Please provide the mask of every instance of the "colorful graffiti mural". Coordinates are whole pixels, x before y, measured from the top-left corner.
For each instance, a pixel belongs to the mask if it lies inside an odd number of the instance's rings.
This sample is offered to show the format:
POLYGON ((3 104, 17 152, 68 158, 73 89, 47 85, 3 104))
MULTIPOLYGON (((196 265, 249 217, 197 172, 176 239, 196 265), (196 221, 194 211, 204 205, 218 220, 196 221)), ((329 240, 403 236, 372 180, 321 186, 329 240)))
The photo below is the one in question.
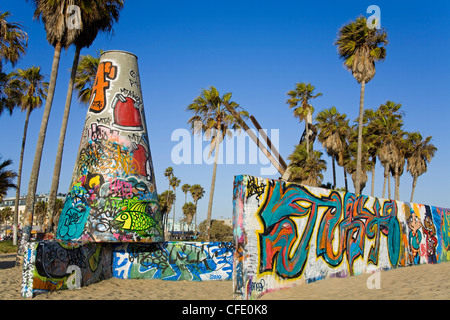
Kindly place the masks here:
POLYGON ((22 289, 22 296, 25 298, 31 298, 39 294, 46 293, 51 291, 67 289, 77 289, 112 277, 111 262, 112 254, 112 245, 108 244, 84 244, 53 242, 29 242, 27 246, 24 257, 22 289))
POLYGON ((102 54, 85 123, 71 184, 59 221, 56 237, 60 241, 109 242, 163 242, 164 237, 151 156, 150 147, 145 120, 143 102, 137 60, 133 54, 121 51, 107 51, 102 54))
POLYGON ((195 281, 224 280, 231 280, 233 267, 233 243, 211 242, 166 242, 161 244, 135 244, 127 243, 117 246, 114 251, 113 264, 113 275, 115 278, 132 279, 157 279, 178 281, 182 280, 195 281))
POLYGON ((234 264, 235 272, 233 280, 234 294, 237 299, 254 299, 265 293, 305 282, 307 283, 328 277, 341 277, 363 273, 374 268, 382 270, 424 263, 435 263, 449 260, 449 218, 450 210, 423 205, 383 199, 319 188, 308 187, 276 180, 265 179, 248 176, 236 176, 234 183, 235 255, 234 264))
POLYGON ((233 243, 221 242, 184 242, 144 243, 123 243, 119 244, 105 243, 80 243, 55 241, 27 242, 24 257, 22 280, 22 297, 27 298, 32 298, 39 294, 47 293, 52 291, 68 289, 78 289, 110 278, 127 279, 158 279, 176 281, 202 281, 231 280, 233 272, 233 257, 234 247, 233 243))

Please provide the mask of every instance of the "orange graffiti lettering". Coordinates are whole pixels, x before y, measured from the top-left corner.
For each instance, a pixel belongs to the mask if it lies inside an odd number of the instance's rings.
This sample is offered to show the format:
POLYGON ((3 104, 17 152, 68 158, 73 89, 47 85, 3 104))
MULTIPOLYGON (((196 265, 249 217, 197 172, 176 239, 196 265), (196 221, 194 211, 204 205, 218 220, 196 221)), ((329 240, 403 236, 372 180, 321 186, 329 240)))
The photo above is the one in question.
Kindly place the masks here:
POLYGON ((101 112, 105 108, 106 104, 106 90, 110 88, 110 80, 114 80, 117 75, 117 67, 110 62, 106 61, 99 64, 93 88, 92 89, 92 98, 90 106, 90 110, 97 113, 101 112))

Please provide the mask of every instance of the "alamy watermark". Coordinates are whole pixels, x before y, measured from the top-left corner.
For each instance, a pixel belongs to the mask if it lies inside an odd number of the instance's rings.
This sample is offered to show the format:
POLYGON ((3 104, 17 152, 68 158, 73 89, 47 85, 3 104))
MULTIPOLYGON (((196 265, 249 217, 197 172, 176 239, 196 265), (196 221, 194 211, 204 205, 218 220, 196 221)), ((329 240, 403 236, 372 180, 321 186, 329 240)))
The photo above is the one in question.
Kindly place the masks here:
POLYGON ((367 279, 366 284, 368 289, 370 290, 377 289, 381 289, 381 271, 376 269, 370 270, 370 268, 369 267, 367 271, 371 273, 371 274, 367 279))
MULTIPOLYGON (((258 147, 245 130, 232 130, 228 129, 225 136, 219 146, 218 164, 243 164, 260 165, 260 175, 274 175, 279 173, 270 161, 258 147)), ((199 130, 194 133, 186 129, 180 128, 173 131, 171 137, 171 141, 179 142, 172 148, 171 155, 171 159, 174 165, 185 164, 213 164, 215 155, 211 150, 211 138, 217 134, 215 129, 206 132, 199 130)), ((266 136, 269 138, 273 147, 278 151, 279 145, 279 129, 271 129, 270 133, 264 128, 264 134, 253 129, 248 129, 262 142, 267 143, 264 138, 266 136)), ((194 123, 194 128, 201 128, 201 122, 194 123)))
POLYGON ((366 22, 368 29, 372 29, 376 28, 377 30, 381 28, 381 10, 379 6, 375 5, 370 5, 367 9, 366 13, 371 14, 367 19, 366 22))
POLYGON ((76 5, 70 5, 67 7, 66 16, 66 23, 67 27, 69 30, 76 29, 81 29, 82 23, 81 16, 81 12, 80 8, 76 5))

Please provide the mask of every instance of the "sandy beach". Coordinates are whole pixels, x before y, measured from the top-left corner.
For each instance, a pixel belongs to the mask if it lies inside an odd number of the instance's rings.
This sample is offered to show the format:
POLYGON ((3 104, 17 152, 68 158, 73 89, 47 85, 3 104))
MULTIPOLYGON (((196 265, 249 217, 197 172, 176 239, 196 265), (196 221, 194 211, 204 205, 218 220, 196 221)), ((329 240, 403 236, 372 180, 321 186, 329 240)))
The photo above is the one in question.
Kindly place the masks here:
MULTIPOLYGON (((365 274, 344 278, 327 279, 265 294, 258 300, 340 300, 344 299, 349 300, 357 299, 370 300, 450 300, 450 263, 446 262, 433 265, 421 265, 390 270, 379 274, 379 289, 369 289, 367 285, 368 280, 371 275, 365 274)), ((232 281, 191 282, 187 281, 176 282, 160 280, 138 280, 132 279, 126 280, 113 278, 74 291, 66 290, 45 294, 38 295, 31 300, 233 300, 232 287, 232 281)), ((15 267, 15 255, 0 255, 0 300, 24 300, 21 296, 22 271, 20 267, 15 267)))

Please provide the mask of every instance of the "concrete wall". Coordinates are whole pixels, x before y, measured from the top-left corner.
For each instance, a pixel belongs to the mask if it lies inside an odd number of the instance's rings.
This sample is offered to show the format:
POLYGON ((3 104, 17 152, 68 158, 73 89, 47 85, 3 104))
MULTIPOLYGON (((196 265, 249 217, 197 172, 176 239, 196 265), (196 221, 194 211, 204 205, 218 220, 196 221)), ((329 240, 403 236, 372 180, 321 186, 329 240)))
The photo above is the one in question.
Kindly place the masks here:
POLYGON ((450 260, 450 210, 431 206, 363 196, 355 196, 354 194, 304 186, 244 175, 235 177, 234 186, 235 251, 233 282, 235 299, 255 299, 268 292, 329 277, 340 277, 425 263, 436 263, 450 260))
POLYGON ((27 298, 31 298, 39 294, 57 290, 70 289, 75 289, 95 283, 112 277, 112 244, 107 244, 95 243, 83 244, 66 242, 66 243, 53 241, 51 242, 44 241, 40 242, 31 242, 26 245, 23 266, 22 291, 22 297, 27 298))
POLYGON ((167 242, 159 244, 117 243, 91 243, 87 244, 66 242, 44 241, 27 243, 24 256, 22 290, 22 297, 31 298, 39 294, 57 290, 70 289, 77 289, 113 277, 123 279, 157 279, 179 281, 183 280, 192 281, 231 280, 233 264, 233 244, 218 242, 167 242))
POLYGON ((215 242, 166 242, 161 244, 146 245, 140 244, 122 244, 115 248, 113 260, 113 274, 115 278, 132 279, 158 279, 178 281, 180 280, 197 281, 220 280, 232 280, 233 256, 233 247, 232 243, 215 242))

